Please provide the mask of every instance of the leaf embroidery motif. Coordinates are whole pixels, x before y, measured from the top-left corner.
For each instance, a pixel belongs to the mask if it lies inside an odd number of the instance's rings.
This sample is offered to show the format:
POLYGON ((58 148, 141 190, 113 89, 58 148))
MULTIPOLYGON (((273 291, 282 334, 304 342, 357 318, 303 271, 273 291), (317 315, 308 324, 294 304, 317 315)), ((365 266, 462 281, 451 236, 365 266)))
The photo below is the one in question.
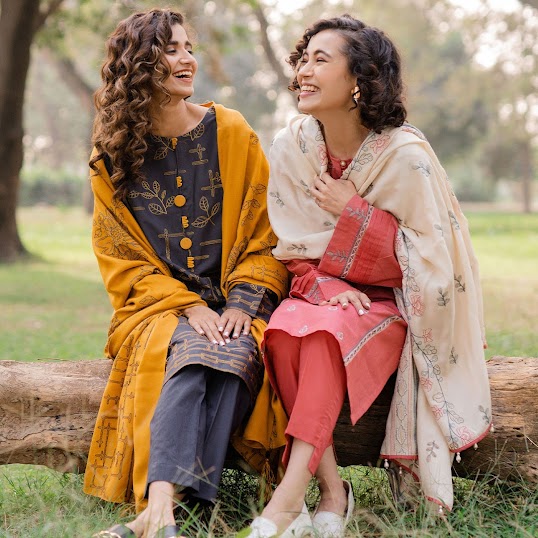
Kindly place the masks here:
POLYGON ((448 290, 442 290, 442 288, 438 288, 438 292, 439 296, 438 295, 437 301, 439 306, 446 306, 450 302, 450 298, 448 296, 448 290))
POLYGON ((276 198, 275 202, 278 206, 283 207, 284 207, 284 203, 280 196, 278 192, 270 192, 269 195, 274 198, 276 198))
POLYGON ((158 181, 154 181, 151 188, 149 182, 144 180, 141 184, 145 191, 141 192, 133 190, 129 192, 128 197, 132 199, 142 196, 145 200, 156 200, 156 203, 152 203, 148 204, 148 208, 151 213, 155 215, 162 215, 167 214, 167 209, 173 205, 174 201, 174 197, 170 197, 166 199, 166 190, 161 191, 161 187, 158 181))
POLYGON ((218 202, 211 207, 211 209, 207 198, 204 195, 200 200, 199 205, 202 210, 206 212, 207 217, 201 216, 197 217, 191 224, 193 226, 199 228, 205 227, 209 221, 212 225, 216 224, 211 220, 219 211, 220 209, 220 202, 218 202))
POLYGON ((297 253, 302 254, 306 252, 307 251, 307 247, 303 244, 298 245, 294 244, 286 249, 289 251, 297 251, 297 253))

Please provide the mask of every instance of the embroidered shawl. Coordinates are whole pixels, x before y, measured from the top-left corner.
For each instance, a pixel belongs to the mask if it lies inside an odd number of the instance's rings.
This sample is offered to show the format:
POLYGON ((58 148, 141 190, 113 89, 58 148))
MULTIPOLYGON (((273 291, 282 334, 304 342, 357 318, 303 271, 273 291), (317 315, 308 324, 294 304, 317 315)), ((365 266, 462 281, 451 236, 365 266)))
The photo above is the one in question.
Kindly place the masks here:
MULTIPOLYGON (((144 507, 150 436, 149 426, 163 383, 168 346, 181 311, 189 306, 205 304, 196 293, 190 292, 182 282, 172 277, 167 265, 156 255, 132 215, 123 204, 113 198, 114 188, 102 160, 98 165, 98 172, 91 170, 91 181, 95 199, 93 227, 93 245, 105 286, 114 310, 105 351, 114 362, 98 415, 87 463, 84 491, 113 502, 130 501, 133 493, 138 511, 144 507)), ((238 112, 215 105, 217 120, 217 140, 224 195, 222 221, 222 257, 221 278, 223 294, 225 298, 237 282, 262 285, 276 293, 280 300, 286 292, 288 274, 283 264, 272 257, 271 250, 277 240, 271 230, 265 209, 268 166, 257 136, 238 112)), ((267 379, 259 395, 265 404, 253 419, 260 424, 274 422, 274 412, 280 417, 283 413, 277 402, 271 401, 267 379)), ((266 324, 261 319, 253 319, 252 334, 260 344, 266 324)), ((260 446, 269 446, 267 431, 262 428, 257 437, 260 446)))
MULTIPOLYGON (((477 261, 472 247, 467 223, 445 173, 432 149, 420 131, 407 123, 400 127, 369 134, 341 178, 353 181, 359 195, 375 207, 391 213, 398 221, 395 250, 403 275, 402 288, 394 289, 399 310, 408 324, 406 339, 398 368, 396 387, 386 428, 381 457, 400 461, 414 460, 413 473, 419 477, 424 494, 432 501, 451 509, 453 501, 451 466, 454 453, 465 450, 487 434, 491 421, 491 402, 483 347, 485 343, 481 293, 477 261)), ((277 259, 321 259, 328 245, 338 218, 317 206, 309 191, 315 177, 327 169, 327 151, 319 124, 312 116, 298 115, 275 137, 270 153, 270 174, 268 204, 269 217, 279 242, 273 252, 277 259)))

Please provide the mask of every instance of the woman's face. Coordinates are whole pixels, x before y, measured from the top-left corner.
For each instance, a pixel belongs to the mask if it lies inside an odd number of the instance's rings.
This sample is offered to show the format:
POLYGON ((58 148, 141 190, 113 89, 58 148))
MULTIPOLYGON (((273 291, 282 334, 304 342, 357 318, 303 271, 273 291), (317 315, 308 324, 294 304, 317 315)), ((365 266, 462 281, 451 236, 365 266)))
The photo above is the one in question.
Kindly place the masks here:
POLYGON ((191 96, 194 90, 193 81, 197 68, 197 62, 192 53, 192 45, 189 40, 185 30, 181 25, 175 24, 172 28, 172 36, 170 41, 164 50, 163 58, 164 62, 168 64, 171 74, 165 81, 164 85, 172 97, 183 99, 191 96))
POLYGON ((348 112, 353 105, 352 96, 356 81, 349 71, 347 59, 341 51, 345 45, 345 40, 337 30, 323 30, 312 37, 297 64, 297 78, 300 88, 298 108, 301 112, 310 114, 323 122, 322 117, 340 111, 348 112))

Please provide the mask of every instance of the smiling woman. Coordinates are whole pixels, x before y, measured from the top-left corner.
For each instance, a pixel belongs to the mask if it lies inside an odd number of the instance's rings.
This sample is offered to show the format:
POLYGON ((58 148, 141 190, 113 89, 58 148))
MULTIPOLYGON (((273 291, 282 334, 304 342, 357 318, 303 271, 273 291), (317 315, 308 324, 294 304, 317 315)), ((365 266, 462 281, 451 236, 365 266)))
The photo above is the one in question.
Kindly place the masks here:
POLYGON ((298 94, 300 114, 275 136, 271 148, 268 212, 279 243, 272 253, 286 264, 292 275, 290 296, 274 311, 264 336, 264 362, 274 390, 281 399, 288 416, 283 459, 286 470, 268 505, 243 534, 252 538, 305 536, 313 532, 324 537, 343 538, 355 504, 350 484, 339 477, 333 444, 334 427, 347 395, 352 423, 360 421, 394 372, 398 374, 381 455, 395 480, 393 491, 398 493, 400 476, 419 481, 426 498, 442 512, 453 505, 451 466, 452 458, 487 435, 491 424, 491 403, 484 354, 484 334, 481 292, 477 265, 465 219, 439 161, 421 131, 406 122, 400 54, 386 33, 348 15, 317 21, 303 33, 288 61, 295 71, 290 88, 298 94), (319 480, 321 500, 311 520, 303 498, 313 474, 319 480))
MULTIPOLYGON (((105 352, 114 363, 97 418, 85 478, 85 492, 115 502, 134 501, 139 514, 133 521, 98 533, 102 537, 171 537, 179 534, 172 511, 176 501, 212 504, 215 499, 230 438, 235 435, 235 446, 241 451, 243 431, 262 387, 263 371, 258 349, 267 320, 288 284, 285 267, 270 255, 275 240, 268 223, 265 196, 269 167, 256 135, 239 113, 214 103, 196 104, 186 101, 192 95, 197 66, 182 14, 166 10, 150 10, 122 20, 107 42, 108 56, 102 68, 103 83, 96 96, 97 113, 94 128, 94 149, 90 162, 92 187, 94 194, 93 247, 114 312, 105 352)), ((268 441, 261 437, 258 446, 267 447, 268 441)))

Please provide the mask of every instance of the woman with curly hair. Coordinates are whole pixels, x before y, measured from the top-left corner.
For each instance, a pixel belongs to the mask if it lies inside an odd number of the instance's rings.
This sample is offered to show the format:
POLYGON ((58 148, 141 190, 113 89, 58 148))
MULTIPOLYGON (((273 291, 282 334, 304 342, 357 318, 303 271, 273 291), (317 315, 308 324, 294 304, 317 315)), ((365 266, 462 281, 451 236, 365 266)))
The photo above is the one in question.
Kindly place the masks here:
POLYGON ((85 477, 85 492, 113 502, 135 502, 138 517, 97 534, 102 537, 172 537, 180 533, 174 517, 174 502, 214 502, 231 435, 235 435, 238 449, 262 385, 263 369, 259 349, 267 319, 286 290, 288 274, 283 264, 272 257, 271 249, 276 243, 266 211, 267 162, 255 133, 239 113, 214 103, 199 105, 186 100, 192 95, 197 64, 182 15, 165 9, 133 14, 119 24, 107 42, 107 58, 102 69, 102 86, 96 94, 96 115, 93 139, 95 148, 90 161, 92 189, 94 193, 93 246, 114 311, 105 352, 114 361, 95 426, 85 477))
POLYGON ((386 34, 348 15, 318 22, 308 28, 288 60, 296 73, 290 89, 297 92, 300 113, 276 136, 270 152, 269 217, 279 241, 273 255, 284 262, 293 275, 290 294, 273 313, 264 337, 264 360, 271 381, 290 419, 286 430, 285 475, 265 509, 244 534, 256 538, 301 536, 315 531, 322 537, 342 537, 353 510, 353 491, 339 475, 331 436, 347 393, 353 425, 367 411, 395 370, 398 375, 381 456, 386 466, 397 465, 419 481, 426 497, 443 509, 452 507, 451 458, 485 436, 490 426, 490 394, 483 352, 484 339, 479 278, 466 221, 439 162, 422 133, 406 122, 406 110, 403 103, 400 55, 386 34), (305 491, 313 474, 319 481, 321 499, 312 520, 304 503, 305 491))

